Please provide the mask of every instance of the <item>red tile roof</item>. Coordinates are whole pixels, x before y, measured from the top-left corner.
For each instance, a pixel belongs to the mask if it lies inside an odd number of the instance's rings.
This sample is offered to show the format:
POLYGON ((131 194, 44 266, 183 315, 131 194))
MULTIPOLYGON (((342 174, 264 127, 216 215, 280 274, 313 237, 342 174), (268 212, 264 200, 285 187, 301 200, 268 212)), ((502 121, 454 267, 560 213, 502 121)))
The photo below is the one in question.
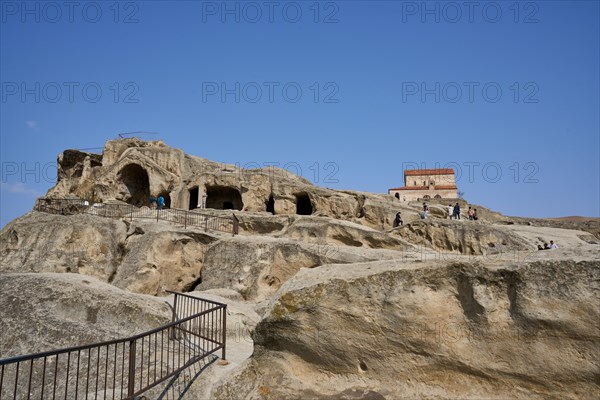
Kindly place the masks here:
POLYGON ((449 174, 454 175, 454 170, 452 169, 415 169, 413 170, 405 170, 404 173, 404 177, 409 176, 430 175, 447 175, 449 174))

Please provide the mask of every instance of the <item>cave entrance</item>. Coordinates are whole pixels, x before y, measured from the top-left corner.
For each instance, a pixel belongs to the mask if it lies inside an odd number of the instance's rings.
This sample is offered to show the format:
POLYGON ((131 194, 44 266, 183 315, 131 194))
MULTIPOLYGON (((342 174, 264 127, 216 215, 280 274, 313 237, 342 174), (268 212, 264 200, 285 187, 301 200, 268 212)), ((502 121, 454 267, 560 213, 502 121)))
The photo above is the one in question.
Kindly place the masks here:
POLYGON ((192 210, 198 208, 199 192, 199 187, 195 187, 189 190, 189 208, 187 209, 192 210))
POLYGON ((164 207, 162 208, 171 208, 171 200, 169 192, 165 191, 164 191, 160 193, 159 192, 159 196, 157 196, 157 200, 161 195, 164 199, 164 207))
POLYGON ((213 186, 211 187, 207 187, 206 193, 207 197, 206 200, 206 208, 221 209, 225 210, 226 209, 241 210, 243 206, 242 200, 240 192, 236 188, 221 186, 213 186))
POLYGON ((129 164, 122 168, 118 175, 118 179, 123 183, 127 190, 124 196, 123 200, 128 203, 139 207, 144 206, 150 206, 150 192, 149 177, 147 171, 138 164, 129 164))
POLYGON ((275 214, 274 203, 275 205, 274 199, 272 193, 269 197, 269 198, 266 203, 266 211, 271 213, 274 214, 275 214))
POLYGON ((313 211, 313 207, 309 197, 306 193, 301 193, 303 194, 297 194, 296 197, 296 214, 301 215, 311 215, 313 211))

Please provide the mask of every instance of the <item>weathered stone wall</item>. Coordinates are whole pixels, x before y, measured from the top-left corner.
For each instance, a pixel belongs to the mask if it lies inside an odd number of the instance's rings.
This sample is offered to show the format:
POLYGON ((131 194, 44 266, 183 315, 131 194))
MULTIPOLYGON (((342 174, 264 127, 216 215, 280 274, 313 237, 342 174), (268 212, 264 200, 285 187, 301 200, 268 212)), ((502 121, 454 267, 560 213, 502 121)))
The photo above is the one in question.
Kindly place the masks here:
POLYGON ((434 189, 406 190, 390 190, 390 195, 395 196, 396 193, 398 193, 401 201, 414 201, 418 199, 423 199, 426 194, 431 198, 435 198, 436 195, 439 195, 443 198, 452 199, 456 199, 458 196, 456 189, 434 189))

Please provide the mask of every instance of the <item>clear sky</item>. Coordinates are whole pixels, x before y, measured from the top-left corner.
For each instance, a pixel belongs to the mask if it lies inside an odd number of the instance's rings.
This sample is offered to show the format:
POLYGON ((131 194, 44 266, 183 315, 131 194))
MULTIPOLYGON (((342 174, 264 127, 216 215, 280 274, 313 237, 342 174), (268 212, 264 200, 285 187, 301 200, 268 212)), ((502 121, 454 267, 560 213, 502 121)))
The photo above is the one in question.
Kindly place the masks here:
POLYGON ((158 138, 191 154, 251 168, 276 163, 324 187, 385 193, 388 188, 401 186, 403 168, 455 167, 459 188, 467 200, 514 216, 553 217, 573 215, 600 216, 599 37, 600 14, 598 1, 405 2, 401 1, 272 1, 244 2, 168 1, 26 2, 1 0, 0 106, 1 160, 2 167, 0 226, 30 210, 35 200, 54 184, 57 155, 66 148, 97 148, 120 132, 143 131, 160 132, 145 138, 158 138))

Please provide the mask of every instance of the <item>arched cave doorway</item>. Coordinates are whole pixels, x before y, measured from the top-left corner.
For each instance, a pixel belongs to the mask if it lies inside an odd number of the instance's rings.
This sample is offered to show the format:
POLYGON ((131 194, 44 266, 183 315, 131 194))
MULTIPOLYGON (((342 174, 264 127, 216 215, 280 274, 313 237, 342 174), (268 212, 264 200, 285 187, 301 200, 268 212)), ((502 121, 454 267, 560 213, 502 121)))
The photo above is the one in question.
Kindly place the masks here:
POLYGON ((164 200, 164 208, 171 208, 171 200, 169 192, 164 191, 158 194, 160 195, 156 197, 163 196, 164 200))
POLYGON ((398 199, 400 199, 400 197, 399 193, 395 193, 395 197, 398 199))
POLYGON ((423 199, 425 200, 429 200, 430 198, 430 196, 428 195, 424 195, 423 199))
POLYGON ((199 189, 198 187, 194 187, 194 188, 189 189, 189 208, 187 209, 192 210, 198 208, 199 193, 199 189))
POLYGON ((236 188, 221 186, 210 186, 206 188, 206 208, 221 209, 227 209, 242 210, 243 204, 240 192, 236 188))
POLYGON ((275 214, 274 205, 275 204, 274 199, 272 193, 269 197, 269 198, 266 203, 266 211, 271 213, 274 214, 275 214))
POLYGON ((442 198, 441 195, 437 194, 439 195, 435 195, 434 198, 437 199, 441 199, 442 198))
POLYGON ((123 183, 127 190, 124 196, 123 200, 128 203, 139 207, 144 206, 150 206, 150 198, 149 179, 148 174, 144 168, 137 164, 129 164, 122 168, 118 175, 118 179, 123 183))
POLYGON ((302 193, 300 194, 296 194, 296 214, 301 215, 311 215, 313 211, 313 207, 311 201, 307 193, 302 193))

